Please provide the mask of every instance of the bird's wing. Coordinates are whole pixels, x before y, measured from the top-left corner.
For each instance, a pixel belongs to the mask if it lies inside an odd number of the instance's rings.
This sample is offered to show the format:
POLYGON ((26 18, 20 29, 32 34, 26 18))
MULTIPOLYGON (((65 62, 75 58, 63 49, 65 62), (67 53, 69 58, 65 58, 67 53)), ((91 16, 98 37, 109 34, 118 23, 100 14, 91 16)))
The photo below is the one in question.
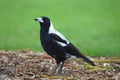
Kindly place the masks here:
POLYGON ((53 38, 57 43, 63 47, 67 46, 68 42, 67 44, 67 41, 63 39, 59 36, 53 33, 50 33, 49 36, 53 38))
POLYGON ((95 64, 88 58, 82 54, 81 53, 72 43, 70 43, 66 46, 65 47, 66 51, 70 54, 82 59, 83 60, 90 64, 90 65, 95 66, 95 64))
POLYGON ((66 46, 65 47, 66 51, 72 55, 77 56, 81 54, 79 50, 71 43, 70 43, 66 46))
POLYGON ((67 43, 66 41, 62 39, 58 36, 54 34, 49 34, 47 39, 46 40, 47 44, 46 48, 47 46, 46 52, 50 55, 54 57, 57 61, 58 63, 65 60, 66 59, 70 57, 70 54, 67 53, 64 47, 65 45, 66 47, 67 43), (49 49, 48 50, 48 48, 49 48, 49 49))

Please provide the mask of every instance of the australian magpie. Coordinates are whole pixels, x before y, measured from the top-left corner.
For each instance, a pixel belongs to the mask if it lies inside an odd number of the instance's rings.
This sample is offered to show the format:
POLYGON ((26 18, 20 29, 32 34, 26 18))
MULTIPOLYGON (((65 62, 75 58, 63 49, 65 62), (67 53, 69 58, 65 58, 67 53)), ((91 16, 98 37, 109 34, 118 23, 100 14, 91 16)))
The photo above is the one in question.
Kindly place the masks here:
POLYGON ((43 48, 48 54, 54 58, 55 58, 57 64, 53 69, 51 73, 52 75, 56 75, 61 73, 63 65, 65 60, 71 57, 71 55, 81 59, 86 62, 93 66, 95 66, 94 62, 93 62, 89 59, 83 55, 81 53, 74 45, 70 42, 59 32, 55 29, 53 25, 51 20, 47 17, 43 16, 39 18, 34 18, 36 19, 34 20, 39 22, 41 27, 40 32, 40 36, 41 44, 43 48))

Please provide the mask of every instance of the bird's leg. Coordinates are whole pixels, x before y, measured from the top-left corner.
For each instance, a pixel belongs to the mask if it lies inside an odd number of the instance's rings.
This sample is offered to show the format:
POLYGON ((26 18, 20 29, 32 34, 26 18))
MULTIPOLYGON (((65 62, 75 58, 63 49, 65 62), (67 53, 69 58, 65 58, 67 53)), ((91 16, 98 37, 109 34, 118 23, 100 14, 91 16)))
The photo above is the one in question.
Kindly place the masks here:
POLYGON ((64 62, 61 62, 57 64, 53 69, 51 73, 51 75, 57 75, 61 73, 64 62))
POLYGON ((62 69, 64 62, 59 63, 62 65, 59 66, 58 73, 59 75, 62 71, 62 69))
POLYGON ((57 65, 55 65, 52 70, 50 75, 55 75, 57 67, 59 66, 57 65))

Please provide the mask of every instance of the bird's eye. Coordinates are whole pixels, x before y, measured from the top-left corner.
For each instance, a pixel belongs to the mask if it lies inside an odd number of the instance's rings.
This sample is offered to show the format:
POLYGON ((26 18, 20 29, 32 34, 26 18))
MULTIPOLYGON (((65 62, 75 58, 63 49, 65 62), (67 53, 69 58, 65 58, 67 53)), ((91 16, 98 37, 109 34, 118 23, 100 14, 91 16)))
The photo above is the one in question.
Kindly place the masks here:
POLYGON ((50 19, 46 17, 41 17, 44 23, 49 23, 50 21, 50 19))
POLYGON ((43 18, 43 20, 42 18, 43 22, 47 21, 43 18))

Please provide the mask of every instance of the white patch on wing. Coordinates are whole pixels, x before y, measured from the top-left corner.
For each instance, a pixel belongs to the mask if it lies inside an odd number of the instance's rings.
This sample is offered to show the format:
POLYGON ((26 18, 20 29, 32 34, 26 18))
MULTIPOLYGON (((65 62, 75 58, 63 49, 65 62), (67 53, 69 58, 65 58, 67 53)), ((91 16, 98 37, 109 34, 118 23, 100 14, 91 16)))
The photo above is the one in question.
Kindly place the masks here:
POLYGON ((54 29, 54 27, 52 23, 52 21, 49 29, 49 34, 52 33, 57 34, 59 37, 67 42, 67 44, 60 42, 57 41, 57 43, 64 47, 65 46, 68 44, 69 44, 69 42, 61 33, 54 29))
POLYGON ((57 43, 64 47, 68 45, 67 44, 57 41, 57 43))

